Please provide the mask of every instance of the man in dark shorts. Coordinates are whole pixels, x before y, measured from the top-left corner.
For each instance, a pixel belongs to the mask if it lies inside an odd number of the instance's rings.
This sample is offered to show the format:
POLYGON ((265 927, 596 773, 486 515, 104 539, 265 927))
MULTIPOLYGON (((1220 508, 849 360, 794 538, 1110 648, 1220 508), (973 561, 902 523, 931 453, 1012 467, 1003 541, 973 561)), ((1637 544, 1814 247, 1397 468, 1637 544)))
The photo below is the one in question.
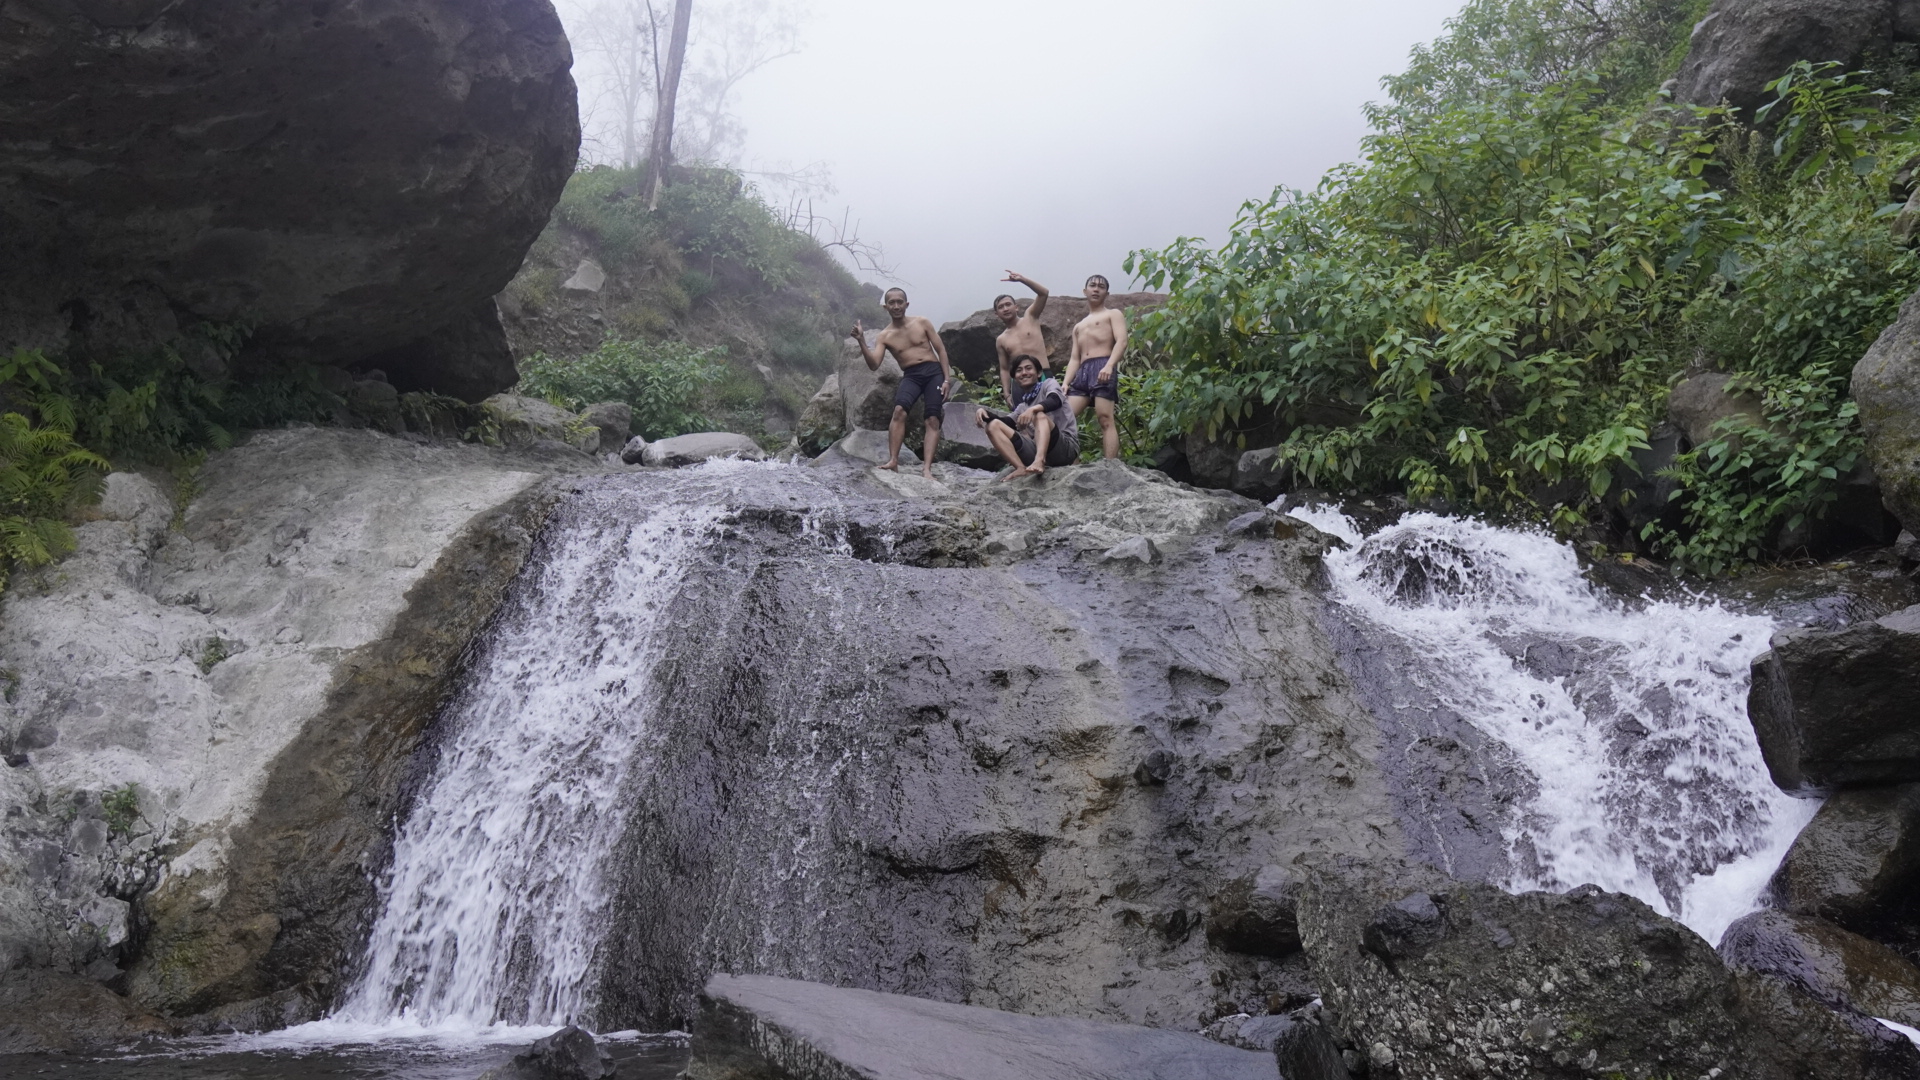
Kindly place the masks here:
POLYGON ((976 411, 975 423, 986 428, 991 443, 1014 469, 1001 479, 1044 473, 1047 467, 1074 464, 1080 456, 1077 423, 1058 382, 1042 377, 1040 360, 1028 353, 1016 357, 1012 366, 1015 408, 1012 414, 1000 414, 984 408, 976 411))
POLYGON ((904 440, 908 411, 916 401, 924 401, 923 476, 931 479, 946 397, 951 381, 950 363, 944 344, 933 324, 923 317, 907 317, 908 300, 904 290, 897 287, 887 290, 883 302, 891 318, 889 326, 880 331, 872 348, 867 345, 864 328, 857 320, 852 335, 871 371, 877 370, 890 350, 904 375, 895 394, 895 405, 889 428, 889 459, 880 468, 897 471, 899 453, 904 440))
POLYGON ((1095 274, 1086 281, 1085 292, 1091 311, 1074 326, 1072 348, 1065 375, 1069 403, 1076 418, 1092 401, 1101 430, 1104 457, 1119 457, 1119 441, 1115 415, 1119 385, 1118 370, 1127 345, 1128 332, 1124 312, 1104 306, 1109 294, 1109 284, 1104 276, 1095 274))

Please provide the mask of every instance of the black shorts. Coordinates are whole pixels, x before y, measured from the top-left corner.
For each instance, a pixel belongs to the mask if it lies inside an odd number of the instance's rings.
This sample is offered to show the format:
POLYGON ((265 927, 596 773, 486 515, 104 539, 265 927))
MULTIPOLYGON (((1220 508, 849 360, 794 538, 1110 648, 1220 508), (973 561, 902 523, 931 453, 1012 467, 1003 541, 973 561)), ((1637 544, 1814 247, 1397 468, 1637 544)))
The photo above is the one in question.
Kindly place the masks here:
POLYGON ((916 401, 925 400, 924 417, 937 423, 943 418, 945 373, 940 363, 928 362, 905 368, 895 396, 895 406, 910 410, 916 401))
MULTIPOLYGON (((1077 438, 1064 435, 1056 429, 1051 435, 1045 463, 1049 468, 1075 464, 1079 461, 1080 451, 1077 438)), ((1017 430, 1013 440, 1016 452, 1023 464, 1030 465, 1034 462, 1036 451, 1035 441, 1029 431, 1017 430)))
POLYGON ((1118 375, 1114 376, 1104 383, 1098 381, 1097 376, 1107 365, 1109 358, 1103 357, 1083 360, 1066 392, 1071 397, 1105 398, 1118 404, 1118 375))

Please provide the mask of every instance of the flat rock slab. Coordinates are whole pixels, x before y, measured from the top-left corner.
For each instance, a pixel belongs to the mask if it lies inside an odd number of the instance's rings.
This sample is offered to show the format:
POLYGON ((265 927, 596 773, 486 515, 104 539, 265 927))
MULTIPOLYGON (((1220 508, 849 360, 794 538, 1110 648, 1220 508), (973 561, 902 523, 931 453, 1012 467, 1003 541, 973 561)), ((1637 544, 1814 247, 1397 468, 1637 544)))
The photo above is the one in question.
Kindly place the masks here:
POLYGON ((689 1080, 739 1080, 790 1077, 796 1080, 1085 1080, 1278 1080, 1278 1069, 1271 1055, 1231 1047, 1188 1033, 1072 1018, 1032 1016, 904 996, 769 977, 719 975, 707 981, 694 1031, 689 1080))

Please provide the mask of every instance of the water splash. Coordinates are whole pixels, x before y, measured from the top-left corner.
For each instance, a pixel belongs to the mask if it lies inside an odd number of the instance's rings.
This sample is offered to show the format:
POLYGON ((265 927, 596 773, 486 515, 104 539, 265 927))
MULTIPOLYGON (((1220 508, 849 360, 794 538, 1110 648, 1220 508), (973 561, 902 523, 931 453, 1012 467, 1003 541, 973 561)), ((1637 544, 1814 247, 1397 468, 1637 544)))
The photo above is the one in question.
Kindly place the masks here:
POLYGON ((1565 890, 1587 882, 1636 896, 1716 942, 1728 923, 1756 907, 1765 882, 1819 804, 1786 796, 1772 784, 1745 713, 1749 662, 1766 648, 1773 626, 1766 618, 1732 612, 1707 600, 1626 605, 1596 589, 1584 578, 1573 550, 1545 535, 1418 512, 1364 539, 1351 521, 1328 509, 1288 511, 1352 545, 1326 559, 1338 602, 1404 642, 1421 661, 1414 680, 1439 701, 1506 746, 1537 782, 1538 793, 1507 829, 1509 889, 1565 890))
MULTIPOLYGON (((557 509, 547 545, 520 581, 445 719, 447 735, 431 778, 398 833, 364 972, 333 1023, 388 1024, 430 1030, 496 1025, 557 1025, 585 1018, 609 896, 600 871, 624 823, 615 806, 652 712, 649 675, 669 627, 662 618, 724 512, 718 500, 658 502, 597 489, 557 509)), ((716 467, 702 475, 723 480, 731 470, 716 467)))

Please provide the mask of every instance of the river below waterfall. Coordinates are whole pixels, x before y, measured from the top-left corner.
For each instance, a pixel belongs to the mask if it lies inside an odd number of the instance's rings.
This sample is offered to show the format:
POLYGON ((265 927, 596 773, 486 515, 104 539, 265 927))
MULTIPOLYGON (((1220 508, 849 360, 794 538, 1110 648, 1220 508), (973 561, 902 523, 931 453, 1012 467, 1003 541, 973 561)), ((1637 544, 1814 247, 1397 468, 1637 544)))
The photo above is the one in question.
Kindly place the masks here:
MULTIPOLYGON (((181 1040, 118 1054, 52 1059, 37 1055, 0 1056, 0 1079, 13 1080, 44 1076, 51 1080, 470 1080, 508 1061, 534 1038, 551 1032, 543 1028, 506 1043, 501 1032, 429 1040, 388 1038, 366 1043, 331 1043, 322 1039, 277 1037, 272 1034, 181 1040)), ((688 1057, 684 1039, 667 1037, 620 1037, 600 1040, 620 1080, 671 1080, 685 1067, 688 1057)))

